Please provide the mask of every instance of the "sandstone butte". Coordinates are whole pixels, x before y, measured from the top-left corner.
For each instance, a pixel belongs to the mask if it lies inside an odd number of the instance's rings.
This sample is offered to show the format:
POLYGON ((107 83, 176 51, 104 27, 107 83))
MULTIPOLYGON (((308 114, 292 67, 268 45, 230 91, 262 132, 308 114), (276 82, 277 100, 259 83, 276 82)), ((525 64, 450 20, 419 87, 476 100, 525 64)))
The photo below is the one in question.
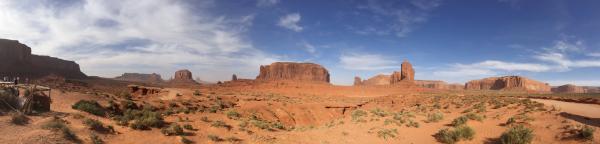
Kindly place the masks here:
POLYGON ((587 91, 582 87, 581 87, 571 84, 567 84, 565 85, 559 86, 555 88, 552 88, 552 92, 557 93, 584 93, 587 91))
POLYGON ((505 76, 503 77, 493 77, 470 81, 465 84, 465 89, 470 90, 521 90, 541 92, 551 92, 551 87, 546 83, 545 83, 519 76, 505 76))
POLYGON ((355 77, 354 85, 357 86, 361 85, 366 86, 381 85, 385 85, 406 84, 411 84, 415 82, 414 77, 415 72, 410 63, 406 60, 404 60, 404 61, 401 65, 401 72, 395 71, 390 75, 380 74, 365 80, 361 81, 361 77, 355 77))
POLYGON ((31 48, 15 40, 0 39, 0 76, 18 77, 25 78, 40 78, 52 74, 68 78, 72 78, 79 79, 88 77, 83 73, 81 72, 78 64, 73 61, 62 60, 62 59, 46 56, 33 55, 31 52, 31 48))
POLYGON ((124 81, 134 82, 151 83, 160 83, 164 82, 164 81, 159 74, 154 73, 150 74, 132 73, 125 73, 120 76, 114 78, 114 79, 124 81))
POLYGON ((276 62, 269 65, 261 65, 259 74, 256 78, 257 81, 269 81, 290 80, 308 82, 321 82, 330 83, 330 75, 326 69, 320 65, 312 63, 305 63, 283 62, 276 62))
POLYGON ((192 76, 192 72, 186 69, 182 69, 184 70, 180 70, 176 71, 173 79, 168 82, 173 86, 187 86, 200 84, 194 80, 193 80, 192 76))

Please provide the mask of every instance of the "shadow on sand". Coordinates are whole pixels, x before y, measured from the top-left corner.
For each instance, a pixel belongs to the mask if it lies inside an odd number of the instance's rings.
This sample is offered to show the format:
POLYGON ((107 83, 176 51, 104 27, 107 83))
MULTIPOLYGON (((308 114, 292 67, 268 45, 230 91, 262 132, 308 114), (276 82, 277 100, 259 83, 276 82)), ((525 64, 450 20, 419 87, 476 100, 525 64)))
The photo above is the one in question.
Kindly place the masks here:
POLYGON ((559 115, 565 118, 577 121, 578 122, 588 125, 598 127, 600 127, 600 118, 591 118, 579 115, 567 113, 565 112, 561 112, 559 115))

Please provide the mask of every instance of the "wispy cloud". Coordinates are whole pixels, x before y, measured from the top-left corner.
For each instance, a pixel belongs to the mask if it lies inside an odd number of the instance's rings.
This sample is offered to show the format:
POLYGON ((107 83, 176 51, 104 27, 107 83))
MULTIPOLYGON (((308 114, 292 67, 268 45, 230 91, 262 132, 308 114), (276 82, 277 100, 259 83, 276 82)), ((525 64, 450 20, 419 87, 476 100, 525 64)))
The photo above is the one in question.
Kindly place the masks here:
POLYGON ((413 31, 418 24, 422 23, 427 21, 430 12, 441 5, 441 0, 413 0, 408 3, 400 1, 382 1, 370 0, 365 3, 358 6, 359 9, 365 10, 373 14, 375 19, 388 19, 392 21, 383 21, 381 26, 377 27, 370 25, 366 26, 362 29, 356 29, 356 33, 361 34, 372 34, 381 35, 385 34, 392 33, 398 37, 405 37, 409 33, 413 31))
POLYGON ((313 55, 316 54, 316 47, 313 45, 305 41, 302 43, 302 44, 306 51, 313 55))
POLYGON ((399 68, 399 66, 398 62, 389 59, 389 58, 382 55, 375 54, 361 53, 347 53, 341 55, 339 60, 342 68, 350 70, 360 70, 371 71, 375 70, 392 69, 399 68))
POLYGON ((267 7, 275 5, 279 3, 281 1, 277 0, 257 0, 257 6, 260 7, 267 7))
POLYGON ((280 18, 280 19, 278 22, 278 26, 289 29, 294 31, 299 32, 303 30, 303 26, 302 28, 298 23, 299 23, 301 19, 301 15, 298 13, 292 13, 287 15, 286 15, 280 18))
POLYGON ((238 17, 226 17, 210 13, 208 9, 214 6, 211 1, 202 1, 196 9, 192 12, 186 1, 173 0, 155 1, 120 0, 85 0, 73 3, 61 3, 58 7, 54 1, 21 0, 2 0, 0 4, 0 37, 19 40, 33 48, 34 53, 56 56, 63 58, 75 60, 81 65, 83 71, 88 74, 111 77, 126 72, 156 72, 168 77, 176 70, 182 68, 188 68, 195 72, 203 72, 194 74, 212 81, 226 79, 233 73, 243 76, 255 76, 257 65, 266 64, 275 61, 280 57, 260 51, 244 38, 244 34, 253 21, 253 15, 238 17))

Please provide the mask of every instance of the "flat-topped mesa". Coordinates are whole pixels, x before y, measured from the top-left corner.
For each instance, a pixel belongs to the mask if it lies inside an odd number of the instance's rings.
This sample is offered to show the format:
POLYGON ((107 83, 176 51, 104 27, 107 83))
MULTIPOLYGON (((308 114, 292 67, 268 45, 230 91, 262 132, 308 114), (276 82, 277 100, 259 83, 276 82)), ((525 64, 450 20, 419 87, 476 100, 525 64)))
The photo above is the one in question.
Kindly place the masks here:
POLYGON ((33 55, 31 52, 31 48, 14 40, 0 39, 0 76, 18 77, 39 78, 52 74, 68 78, 86 78, 87 76, 81 72, 78 64, 73 61, 62 60, 62 59, 46 56, 33 55))
POLYGON ((555 93, 584 93, 586 92, 584 88, 582 87, 577 86, 572 84, 565 84, 567 85, 563 85, 555 88, 550 89, 555 93))
POLYGON ((380 75, 377 75, 368 79, 362 81, 362 84, 365 85, 371 86, 382 85, 390 85, 390 81, 391 77, 390 75, 378 74, 380 75))
POLYGON ((465 84, 465 89, 472 90, 523 90, 527 91, 546 92, 551 92, 551 87, 546 83, 545 83, 519 76, 505 76, 503 77, 494 77, 486 78, 479 80, 474 80, 470 81, 465 84))
POLYGON ((154 73, 150 74, 132 73, 125 73, 120 76, 114 78, 114 79, 124 81, 134 82, 151 83, 160 83, 164 82, 164 81, 159 74, 154 73))
POLYGON ((276 62, 269 65, 264 65, 260 66, 260 74, 256 78, 256 80, 261 81, 268 81, 291 80, 298 81, 315 82, 323 82, 330 83, 330 76, 327 69, 326 69, 320 65, 312 63, 306 63, 284 62, 276 62))
POLYGON ((414 80, 415 84, 419 87, 426 88, 434 89, 451 90, 462 90, 464 89, 464 85, 460 84, 448 84, 448 83, 444 81, 434 80, 414 80))

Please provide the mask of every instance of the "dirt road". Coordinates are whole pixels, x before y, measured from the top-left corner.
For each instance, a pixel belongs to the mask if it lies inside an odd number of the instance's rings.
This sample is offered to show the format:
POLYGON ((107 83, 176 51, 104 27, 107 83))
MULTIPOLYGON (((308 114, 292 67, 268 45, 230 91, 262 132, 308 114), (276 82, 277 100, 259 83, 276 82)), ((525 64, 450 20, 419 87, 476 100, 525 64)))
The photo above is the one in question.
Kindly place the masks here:
POLYGON ((551 106, 553 105, 557 107, 562 111, 568 113, 576 115, 584 116, 590 118, 600 118, 600 105, 592 104, 587 104, 568 102, 558 101, 554 100, 540 99, 531 99, 534 101, 542 103, 546 105, 551 106))

